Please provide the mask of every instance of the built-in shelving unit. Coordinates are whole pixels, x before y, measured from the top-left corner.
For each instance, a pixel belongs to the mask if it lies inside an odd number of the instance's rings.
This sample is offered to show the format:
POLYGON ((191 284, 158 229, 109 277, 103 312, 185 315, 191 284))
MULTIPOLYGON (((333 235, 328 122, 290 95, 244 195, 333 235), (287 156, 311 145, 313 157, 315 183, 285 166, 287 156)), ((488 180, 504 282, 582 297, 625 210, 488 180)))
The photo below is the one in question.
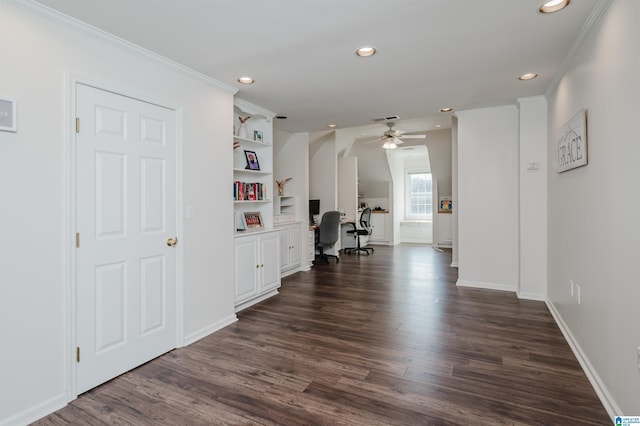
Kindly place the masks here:
POLYGON ((274 218, 274 194, 273 167, 273 139, 272 120, 275 114, 249 103, 237 99, 234 103, 234 136, 233 193, 235 221, 235 240, 234 244, 235 262, 235 303, 237 311, 277 294, 281 283, 281 252, 280 248, 281 230, 273 228, 274 218), (244 227, 242 219, 246 213, 250 223, 255 222, 256 212, 262 219, 262 227, 244 227), (245 119, 246 136, 237 135, 241 123, 238 117, 245 119))
POLYGON ((296 215, 296 196, 288 196, 284 195, 282 196, 277 196, 275 200, 275 211, 274 209, 276 215, 296 215))
MULTIPOLYGON (((234 143, 233 188, 234 212, 236 216, 235 225, 236 233, 245 233, 249 231, 237 230, 242 228, 242 217, 245 212, 260 213, 264 229, 271 229, 273 225, 273 138, 272 121, 274 113, 240 100, 236 100, 234 104, 234 132, 233 139, 234 143), (246 130, 246 136, 238 136, 241 123, 239 116, 247 120, 242 125, 246 130)), ((252 232, 260 231, 251 228, 252 232)))

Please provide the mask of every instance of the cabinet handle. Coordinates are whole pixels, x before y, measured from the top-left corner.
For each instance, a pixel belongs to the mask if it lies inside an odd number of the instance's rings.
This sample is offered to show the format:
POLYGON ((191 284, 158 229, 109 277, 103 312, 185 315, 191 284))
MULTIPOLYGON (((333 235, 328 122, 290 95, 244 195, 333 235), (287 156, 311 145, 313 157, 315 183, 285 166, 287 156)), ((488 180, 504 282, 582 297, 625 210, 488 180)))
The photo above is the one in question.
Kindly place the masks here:
POLYGON ((264 264, 262 264, 259 266, 263 268, 264 266, 264 264))
POLYGON ((257 266, 256 264, 256 268, 259 268, 260 267, 259 263, 257 266))

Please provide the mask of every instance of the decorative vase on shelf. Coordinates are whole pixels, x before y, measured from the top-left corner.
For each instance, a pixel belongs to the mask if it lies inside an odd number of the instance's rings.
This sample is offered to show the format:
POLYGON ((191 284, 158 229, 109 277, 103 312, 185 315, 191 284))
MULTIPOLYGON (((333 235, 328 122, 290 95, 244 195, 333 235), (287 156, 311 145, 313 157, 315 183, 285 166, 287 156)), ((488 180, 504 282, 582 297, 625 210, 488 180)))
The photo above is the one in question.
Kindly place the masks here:
POLYGON ((237 135, 236 136, 243 138, 248 138, 248 130, 245 124, 245 123, 251 116, 244 117, 239 116, 238 118, 240 122, 240 124, 237 131, 237 135))
POLYGON ((237 130, 237 136, 243 138, 248 138, 248 132, 247 128, 245 124, 240 124, 240 125, 237 130))

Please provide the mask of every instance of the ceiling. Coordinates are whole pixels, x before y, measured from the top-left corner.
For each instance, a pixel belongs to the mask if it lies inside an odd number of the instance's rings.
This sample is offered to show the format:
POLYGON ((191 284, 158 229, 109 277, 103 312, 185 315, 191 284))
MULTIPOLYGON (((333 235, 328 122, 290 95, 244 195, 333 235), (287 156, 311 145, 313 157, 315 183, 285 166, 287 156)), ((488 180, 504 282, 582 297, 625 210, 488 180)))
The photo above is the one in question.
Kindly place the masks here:
POLYGON ((591 12, 600 0, 575 0, 563 11, 546 15, 537 12, 542 0, 139 0, 38 0, 43 4, 164 56, 239 89, 238 97, 288 117, 275 123, 279 129, 294 132, 327 130, 327 124, 334 123, 340 128, 372 124, 372 118, 398 115, 403 119, 428 118, 430 123, 449 127, 451 114, 439 113, 441 107, 451 107, 458 110, 514 103, 517 98, 543 94, 567 55, 591 12), (377 55, 367 58, 356 57, 355 50, 363 45, 375 46, 377 55), (520 82, 517 77, 526 72, 538 72, 539 78, 520 82), (247 74, 256 80, 253 85, 240 85, 236 79, 247 74))

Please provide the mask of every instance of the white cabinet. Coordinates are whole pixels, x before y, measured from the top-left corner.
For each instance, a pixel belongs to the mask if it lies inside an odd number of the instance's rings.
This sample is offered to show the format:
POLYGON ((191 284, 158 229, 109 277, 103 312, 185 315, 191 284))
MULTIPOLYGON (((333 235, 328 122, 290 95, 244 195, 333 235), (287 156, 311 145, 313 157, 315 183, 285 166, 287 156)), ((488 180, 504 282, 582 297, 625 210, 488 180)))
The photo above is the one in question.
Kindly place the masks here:
POLYGON ((236 312, 276 294, 280 284, 280 239, 278 230, 268 230, 235 237, 235 298, 236 312))
POLYGON ((292 222, 294 223, 280 224, 275 227, 279 232, 280 242, 280 261, 282 276, 290 275, 292 273, 296 272, 302 264, 302 222, 292 222))
POLYGON ((312 265, 315 259, 315 253, 316 249, 315 244, 315 230, 311 229, 310 228, 307 232, 307 262, 311 265, 312 265))
POLYGON ((388 242, 389 239, 387 235, 387 222, 389 217, 389 213, 372 213, 371 218, 372 232, 369 239, 370 242, 388 242))

